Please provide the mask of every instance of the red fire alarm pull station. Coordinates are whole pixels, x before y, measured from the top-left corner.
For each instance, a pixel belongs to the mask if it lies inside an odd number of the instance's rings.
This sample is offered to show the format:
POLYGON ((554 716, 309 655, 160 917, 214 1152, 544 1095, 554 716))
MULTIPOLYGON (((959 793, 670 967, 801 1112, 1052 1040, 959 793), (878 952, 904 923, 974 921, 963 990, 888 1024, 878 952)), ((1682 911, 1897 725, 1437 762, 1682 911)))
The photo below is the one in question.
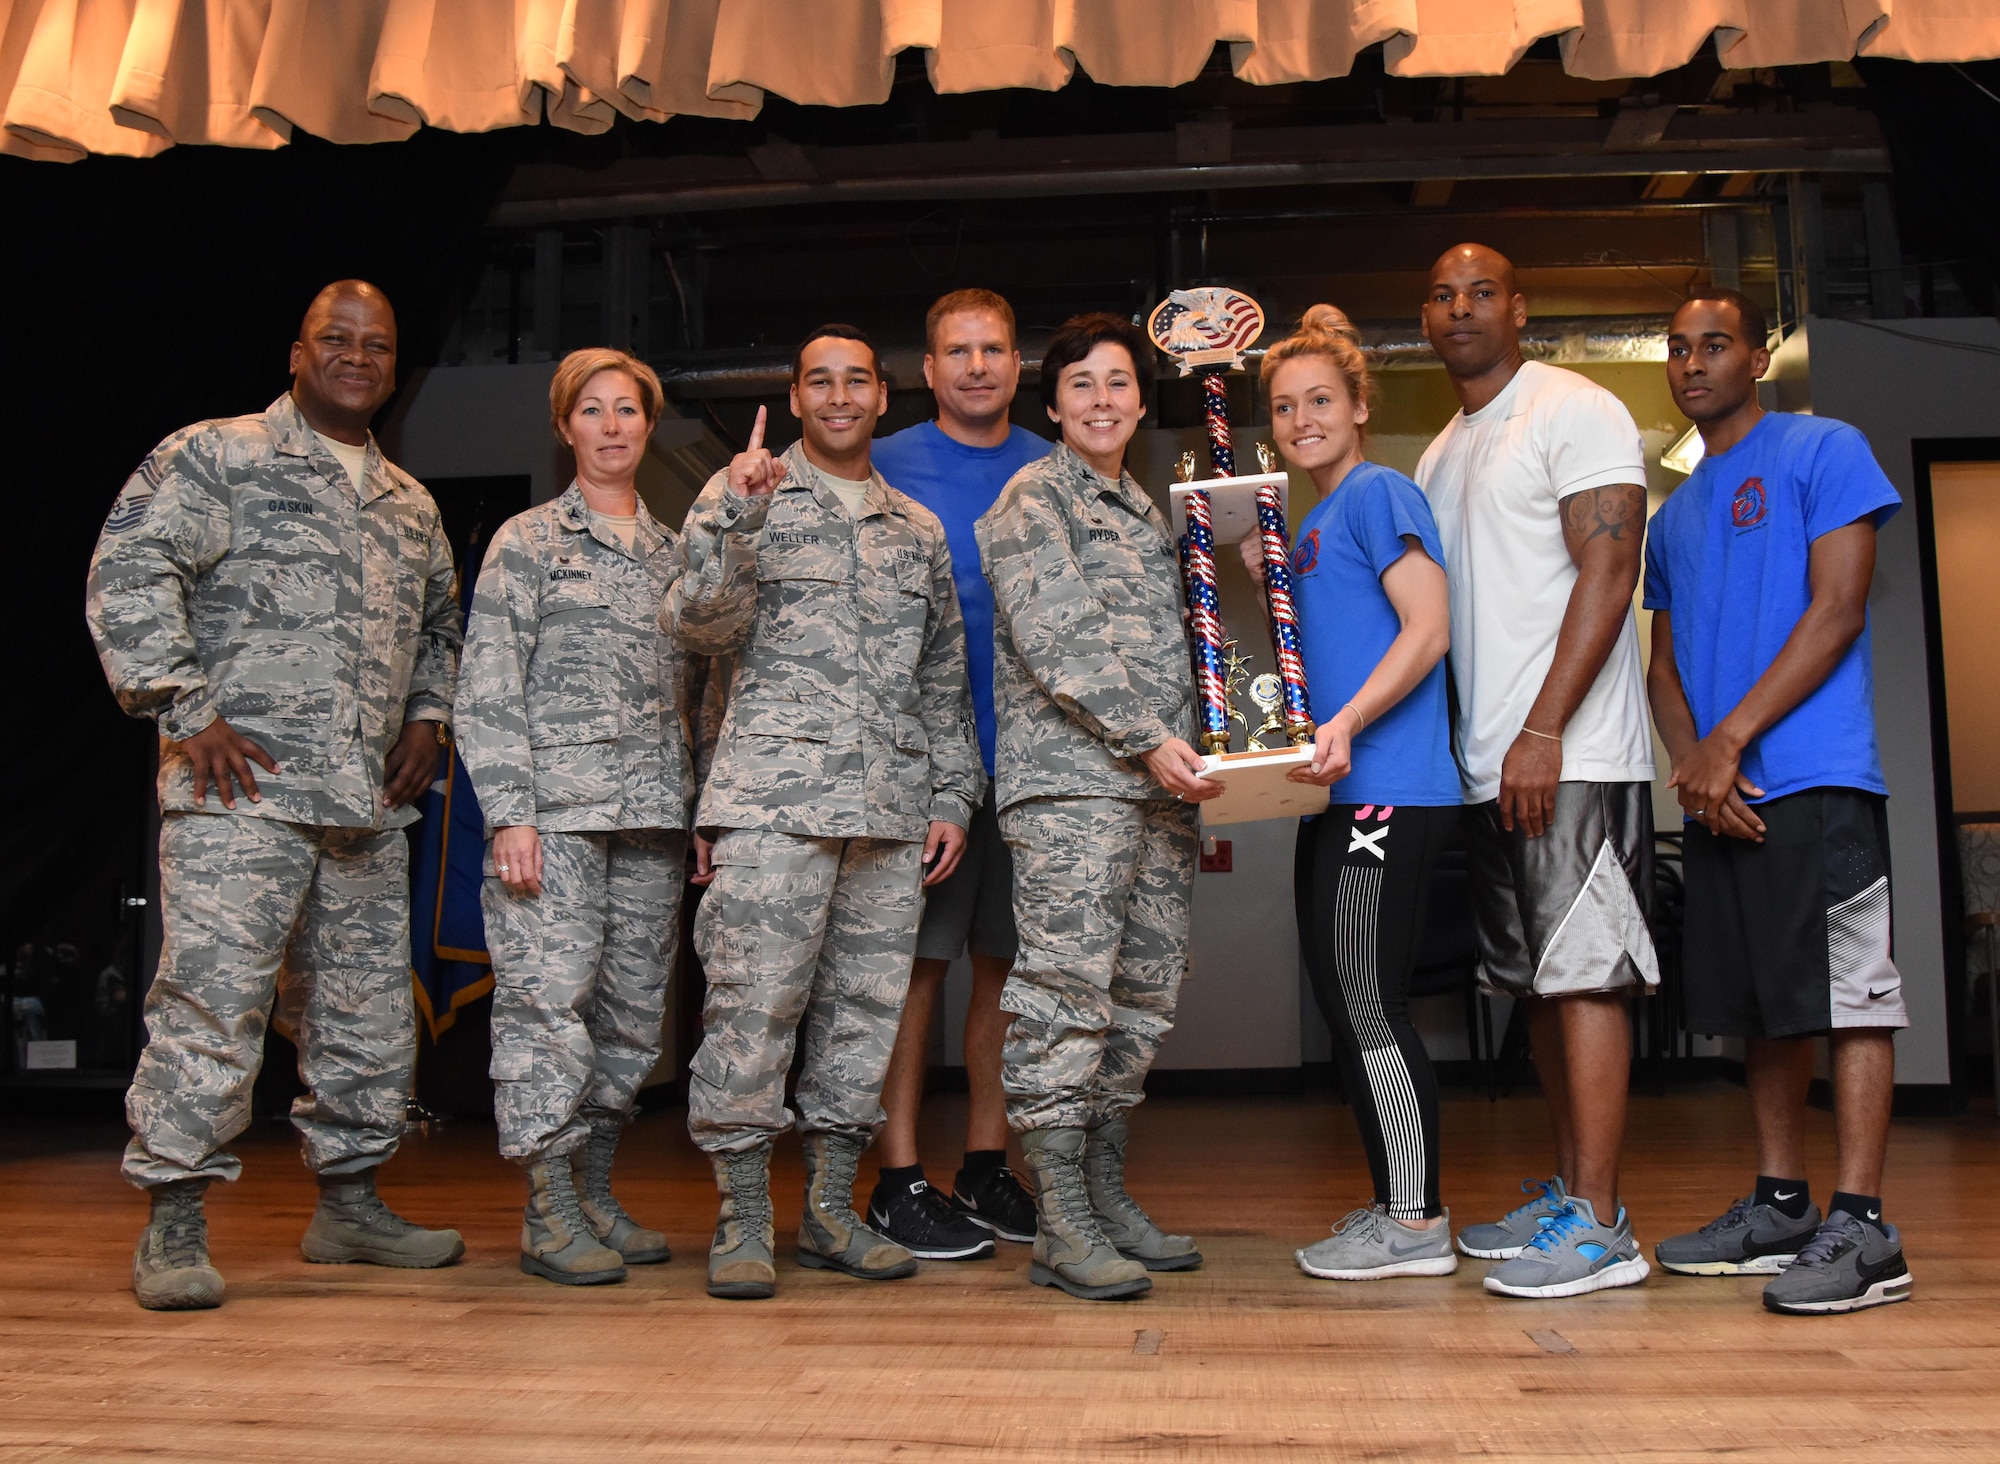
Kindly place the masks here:
POLYGON ((1233 873, 1233 841, 1226 839, 1209 838, 1203 841, 1199 858, 1199 870, 1204 873, 1233 873))

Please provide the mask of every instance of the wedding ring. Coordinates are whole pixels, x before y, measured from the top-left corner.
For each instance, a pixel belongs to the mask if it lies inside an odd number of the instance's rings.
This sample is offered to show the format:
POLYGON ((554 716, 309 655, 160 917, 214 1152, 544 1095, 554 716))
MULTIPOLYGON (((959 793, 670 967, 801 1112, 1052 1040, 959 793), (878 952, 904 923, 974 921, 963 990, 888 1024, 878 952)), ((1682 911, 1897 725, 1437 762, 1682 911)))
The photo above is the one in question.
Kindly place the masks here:
POLYGON ((499 873, 503 875, 507 874, 509 871, 509 866, 505 864, 499 864, 497 867, 499 873))

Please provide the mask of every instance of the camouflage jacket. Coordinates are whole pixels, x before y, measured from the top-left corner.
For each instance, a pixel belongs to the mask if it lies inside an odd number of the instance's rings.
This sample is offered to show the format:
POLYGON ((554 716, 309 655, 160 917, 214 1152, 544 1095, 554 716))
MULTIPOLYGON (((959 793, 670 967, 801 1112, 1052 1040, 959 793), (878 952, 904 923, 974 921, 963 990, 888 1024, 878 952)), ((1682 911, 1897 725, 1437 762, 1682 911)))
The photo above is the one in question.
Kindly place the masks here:
POLYGON ((692 789, 681 703, 683 671, 681 651, 659 626, 660 607, 684 564, 680 543, 639 505, 633 551, 592 520, 581 489, 573 484, 559 498, 511 518, 492 539, 476 584, 454 714, 459 747, 489 829, 530 824, 547 831, 684 828, 692 789))
POLYGON ((1167 520, 1128 472, 1111 489, 1068 446, 1059 444, 1048 457, 1020 470, 974 529, 995 602, 996 787, 1002 808, 1030 797, 1093 796, 1145 799, 1167 796, 1137 757, 1173 736, 1192 737, 1195 705, 1177 554, 1167 520))
MULTIPOLYGON (((220 717, 271 754, 280 772, 255 771, 262 802, 237 797, 236 813, 322 826, 401 827, 417 819, 415 808, 383 809, 384 760, 408 720, 448 721, 462 632, 450 549, 433 499, 415 479, 388 463, 370 437, 361 492, 286 394, 262 414, 200 423, 165 440, 126 483, 96 544, 88 579, 87 620, 113 693, 129 715, 155 718, 163 735, 158 788, 163 810, 194 810, 191 764, 178 745, 220 717)), ((205 810, 223 811, 211 788, 205 810)))
POLYGON ((743 497, 728 489, 726 472, 711 479, 689 513, 684 534, 688 569, 669 594, 662 619, 690 653, 734 657, 724 715, 696 817, 701 829, 758 828, 822 837, 922 840, 933 820, 965 826, 983 794, 983 770, 972 720, 963 631, 943 528, 930 512, 874 476, 860 515, 851 517, 796 444, 782 456, 789 477, 769 496, 743 497))

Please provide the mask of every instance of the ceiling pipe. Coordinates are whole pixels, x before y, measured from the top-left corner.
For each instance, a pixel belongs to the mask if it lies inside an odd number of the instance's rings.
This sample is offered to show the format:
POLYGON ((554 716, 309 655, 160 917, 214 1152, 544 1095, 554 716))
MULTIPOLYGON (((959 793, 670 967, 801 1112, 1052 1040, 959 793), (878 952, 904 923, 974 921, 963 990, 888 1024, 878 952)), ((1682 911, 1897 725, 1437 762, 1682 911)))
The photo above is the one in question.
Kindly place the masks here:
MULTIPOLYGON (((1574 317, 1531 320, 1520 336, 1527 358, 1559 364, 1654 363, 1664 362, 1669 314, 1614 317, 1574 317)), ((699 363, 680 357, 655 357, 654 364, 669 395, 681 399, 764 397, 782 394, 790 384, 789 355, 747 352, 699 363)), ((1412 327, 1362 327, 1365 353, 1376 370, 1414 369, 1438 364, 1428 342, 1412 327)), ((1023 353, 1023 381, 1039 381, 1040 355, 1023 353)), ((915 358, 916 352, 886 352, 896 379, 907 379, 899 357, 915 358)), ((1252 370, 1264 353, 1254 348, 1244 354, 1252 370)), ((908 371, 907 381, 921 381, 921 371, 908 371)))

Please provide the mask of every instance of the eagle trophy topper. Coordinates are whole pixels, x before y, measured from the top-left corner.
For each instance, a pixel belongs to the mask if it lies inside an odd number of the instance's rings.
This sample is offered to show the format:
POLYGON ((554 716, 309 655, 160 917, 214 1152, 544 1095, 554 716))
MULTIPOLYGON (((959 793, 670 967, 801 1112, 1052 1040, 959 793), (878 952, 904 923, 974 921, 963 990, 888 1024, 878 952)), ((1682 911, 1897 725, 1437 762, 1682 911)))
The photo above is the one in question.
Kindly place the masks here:
POLYGON ((1152 312, 1147 323, 1150 337, 1163 352, 1176 359, 1182 376, 1201 366, 1242 367, 1242 353, 1261 335, 1266 321, 1260 306, 1247 295, 1228 287, 1210 286, 1174 290, 1152 312))

